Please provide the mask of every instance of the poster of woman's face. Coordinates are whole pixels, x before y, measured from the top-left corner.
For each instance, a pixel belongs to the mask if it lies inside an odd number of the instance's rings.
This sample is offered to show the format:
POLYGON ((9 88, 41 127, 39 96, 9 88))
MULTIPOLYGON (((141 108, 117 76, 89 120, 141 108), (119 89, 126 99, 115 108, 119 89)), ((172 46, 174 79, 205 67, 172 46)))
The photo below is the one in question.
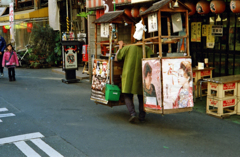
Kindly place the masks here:
POLYGON ((176 59, 162 59, 162 63, 163 83, 163 103, 164 109, 184 108, 189 107, 193 107, 193 103, 192 84, 192 62, 190 58, 184 58, 178 59, 180 58, 176 59))
POLYGON ((142 70, 143 84, 143 88, 144 106, 145 108, 156 109, 162 110, 161 109, 162 104, 161 97, 161 66, 160 59, 150 59, 152 60, 147 59, 142 61, 142 70))

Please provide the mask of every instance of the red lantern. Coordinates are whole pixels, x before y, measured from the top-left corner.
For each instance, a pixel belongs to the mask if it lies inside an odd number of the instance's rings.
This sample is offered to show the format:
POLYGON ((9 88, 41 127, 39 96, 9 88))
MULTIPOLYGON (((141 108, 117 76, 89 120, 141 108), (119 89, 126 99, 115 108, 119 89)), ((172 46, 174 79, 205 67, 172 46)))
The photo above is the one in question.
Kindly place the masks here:
POLYGON ((140 14, 146 10, 147 10, 147 7, 141 7, 139 10, 139 14, 140 14))
POLYGON ((137 16, 138 18, 139 13, 139 9, 135 7, 131 9, 131 13, 132 17, 136 18, 137 16))
POLYGON ((206 14, 210 12, 210 6, 208 2, 206 1, 202 1, 204 0, 200 1, 196 4, 196 11, 200 14, 206 14))
POLYGON ((9 30, 4 27, 6 26, 3 26, 3 33, 7 33, 8 31, 9 30))
POLYGON ((188 15, 190 15, 190 16, 195 14, 196 10, 196 7, 193 3, 187 2, 185 3, 184 3, 190 10, 191 8, 191 10, 188 15))
POLYGON ((29 32, 30 33, 32 29, 33 25, 32 23, 27 23, 27 32, 29 32))
POLYGON ((230 4, 230 8, 233 13, 240 13, 240 0, 231 0, 230 4))
POLYGON ((125 10, 124 8, 124 13, 130 17, 132 17, 131 12, 132 11, 128 8, 126 8, 125 10))
POLYGON ((212 2, 211 0, 210 7, 211 12, 218 14, 223 13, 225 10, 226 6, 224 1, 222 0, 213 0, 212 2))

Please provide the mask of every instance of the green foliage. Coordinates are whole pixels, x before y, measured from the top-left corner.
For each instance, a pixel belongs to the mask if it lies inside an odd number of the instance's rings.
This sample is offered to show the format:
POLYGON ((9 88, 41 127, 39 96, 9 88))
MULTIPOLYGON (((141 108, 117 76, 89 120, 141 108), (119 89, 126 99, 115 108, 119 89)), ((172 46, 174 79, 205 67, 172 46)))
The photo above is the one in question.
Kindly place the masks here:
POLYGON ((82 12, 78 14, 77 15, 77 16, 84 17, 87 19, 87 16, 93 13, 95 11, 91 11, 87 12, 82 12))
POLYGON ((35 55, 39 57, 39 59, 43 60, 48 63, 51 64, 55 64, 62 59, 61 54, 61 50, 60 35, 58 31, 55 31, 48 25, 43 26, 38 24, 34 24, 34 28, 32 32, 31 42, 32 48, 29 49, 29 60, 35 58, 31 58, 32 54, 33 56, 35 55))

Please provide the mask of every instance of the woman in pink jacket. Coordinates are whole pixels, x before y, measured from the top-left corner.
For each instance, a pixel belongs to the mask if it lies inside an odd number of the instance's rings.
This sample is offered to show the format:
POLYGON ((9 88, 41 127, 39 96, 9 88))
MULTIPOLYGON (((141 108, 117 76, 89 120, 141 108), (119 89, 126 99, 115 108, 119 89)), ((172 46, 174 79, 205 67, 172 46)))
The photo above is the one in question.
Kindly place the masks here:
POLYGON ((6 47, 6 51, 3 56, 2 64, 3 68, 4 66, 8 68, 9 81, 13 81, 17 80, 15 78, 15 67, 18 66, 19 66, 19 64, 16 52, 15 53, 11 44, 8 44, 6 47))

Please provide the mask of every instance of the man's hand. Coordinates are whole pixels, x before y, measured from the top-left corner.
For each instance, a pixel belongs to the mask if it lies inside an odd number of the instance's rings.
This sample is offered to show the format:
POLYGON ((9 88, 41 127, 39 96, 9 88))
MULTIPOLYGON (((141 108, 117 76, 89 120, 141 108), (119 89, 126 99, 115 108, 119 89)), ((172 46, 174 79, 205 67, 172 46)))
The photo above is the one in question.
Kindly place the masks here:
POLYGON ((119 45, 119 49, 116 53, 115 56, 114 61, 119 61, 117 59, 117 55, 120 49, 122 49, 123 45, 124 45, 123 41, 119 41, 118 43, 119 45))
POLYGON ((0 55, 2 55, 2 52, 0 52, 0 55))

